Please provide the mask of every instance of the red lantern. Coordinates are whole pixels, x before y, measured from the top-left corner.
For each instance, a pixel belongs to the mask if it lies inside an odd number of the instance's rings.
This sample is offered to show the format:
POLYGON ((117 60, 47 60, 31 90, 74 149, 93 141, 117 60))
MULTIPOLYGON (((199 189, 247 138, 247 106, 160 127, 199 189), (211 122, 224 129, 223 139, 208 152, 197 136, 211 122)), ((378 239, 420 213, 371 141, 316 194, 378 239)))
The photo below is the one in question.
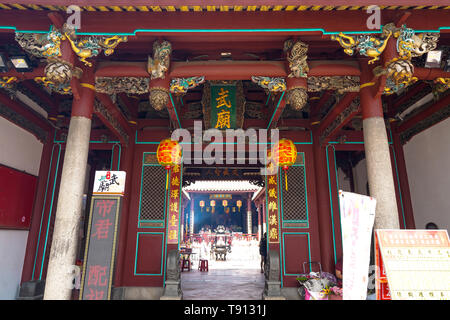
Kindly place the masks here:
POLYGON ((227 207, 228 203, 227 200, 223 200, 222 203, 223 207, 227 207))
POLYGON ((157 159, 160 165, 165 167, 167 171, 166 190, 168 189, 169 173, 172 166, 179 165, 181 162, 182 151, 181 147, 178 142, 170 139, 163 139, 160 143, 157 149, 157 159))
POLYGON ((205 206, 205 201, 201 200, 199 203, 200 207, 201 207, 201 211, 202 211, 204 206, 205 206))
POLYGON ((238 209, 240 213, 240 209, 242 205, 242 201, 241 200, 237 200, 236 205, 238 208, 238 209))
POLYGON ((277 165, 282 167, 282 168, 285 173, 285 178, 286 190, 288 189, 287 184, 287 171, 288 167, 294 164, 296 160, 297 156, 297 150, 294 144, 291 140, 282 138, 284 139, 279 140, 277 144, 275 144, 273 148, 271 153, 273 157, 273 159, 277 165))

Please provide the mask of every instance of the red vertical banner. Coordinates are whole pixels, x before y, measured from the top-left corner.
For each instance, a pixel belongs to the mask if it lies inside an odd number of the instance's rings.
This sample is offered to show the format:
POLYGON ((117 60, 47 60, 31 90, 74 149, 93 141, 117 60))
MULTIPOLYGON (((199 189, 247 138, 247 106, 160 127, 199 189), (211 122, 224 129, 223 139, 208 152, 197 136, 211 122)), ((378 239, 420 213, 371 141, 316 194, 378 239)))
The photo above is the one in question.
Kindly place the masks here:
POLYGON ((379 239, 377 233, 375 233, 375 253, 376 275, 376 300, 391 300, 391 296, 390 294, 386 272, 382 258, 380 247, 379 239))
POLYGON ((267 234, 269 243, 280 243, 280 232, 278 208, 279 204, 278 197, 278 185, 277 180, 278 176, 276 175, 267 175, 266 192, 267 202, 268 224, 267 234))
POLYGON ((168 206, 167 210, 168 214, 168 223, 167 234, 168 244, 178 244, 179 240, 179 222, 180 214, 181 182, 182 178, 181 173, 181 169, 180 165, 175 165, 171 170, 170 179, 169 183, 170 185, 168 197, 168 206))

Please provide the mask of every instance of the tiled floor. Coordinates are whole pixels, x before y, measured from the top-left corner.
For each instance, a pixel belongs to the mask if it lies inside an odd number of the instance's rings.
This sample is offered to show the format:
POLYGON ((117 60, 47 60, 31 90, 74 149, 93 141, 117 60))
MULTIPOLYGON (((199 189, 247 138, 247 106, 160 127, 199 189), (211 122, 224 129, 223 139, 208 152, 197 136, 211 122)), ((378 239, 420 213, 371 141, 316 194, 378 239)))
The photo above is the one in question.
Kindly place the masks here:
POLYGON ((209 272, 201 272, 195 269, 188 272, 182 272, 181 277, 181 285, 183 292, 183 300, 258 300, 262 299, 262 294, 264 286, 264 276, 259 269, 224 269, 210 269, 209 272))
POLYGON ((255 254, 239 254, 236 249, 233 253, 227 256, 227 261, 216 261, 213 259, 209 259, 209 272, 198 272, 198 262, 194 261, 193 267, 191 271, 181 273, 181 285, 183 292, 183 300, 261 300, 264 287, 264 276, 260 271, 260 264, 259 256, 255 254))

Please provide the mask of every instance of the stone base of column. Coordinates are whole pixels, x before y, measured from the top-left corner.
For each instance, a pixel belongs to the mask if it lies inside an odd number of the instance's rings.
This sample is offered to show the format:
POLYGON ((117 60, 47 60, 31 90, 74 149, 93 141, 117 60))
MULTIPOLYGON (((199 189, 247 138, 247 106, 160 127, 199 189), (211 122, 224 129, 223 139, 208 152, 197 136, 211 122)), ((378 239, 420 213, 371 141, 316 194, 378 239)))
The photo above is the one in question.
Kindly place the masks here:
POLYGON ((267 280, 265 283, 264 291, 262 297, 263 295, 263 300, 285 300, 281 293, 281 281, 271 281, 267 280))
POLYGON ((163 295, 159 300, 181 300, 183 295, 181 288, 180 262, 180 255, 178 250, 169 250, 167 257, 167 277, 165 282, 165 286, 164 290, 163 295))
POLYGON ((30 281, 22 283, 20 287, 18 296, 15 300, 41 300, 43 299, 45 286, 45 281, 41 280, 36 280, 38 281, 30 281))
POLYGON ((180 281, 167 280, 165 283, 164 293, 163 296, 161 296, 160 300, 182 300, 182 294, 180 281))

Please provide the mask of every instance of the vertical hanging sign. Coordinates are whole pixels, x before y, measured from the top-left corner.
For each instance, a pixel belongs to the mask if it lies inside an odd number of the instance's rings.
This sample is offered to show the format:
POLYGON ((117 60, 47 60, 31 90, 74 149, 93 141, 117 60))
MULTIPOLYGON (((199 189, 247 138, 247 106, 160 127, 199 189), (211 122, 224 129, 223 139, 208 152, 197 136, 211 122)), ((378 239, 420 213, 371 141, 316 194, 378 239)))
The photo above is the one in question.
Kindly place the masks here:
POLYGON ((168 244, 178 244, 179 238, 179 227, 180 197, 181 197, 180 193, 181 179, 182 179, 180 165, 174 165, 171 171, 170 180, 170 186, 168 200, 169 198, 167 212, 168 210, 168 228, 167 230, 168 234, 167 238, 168 240, 168 244))
POLYGON ((121 206, 121 198, 124 193, 125 179, 125 172, 109 171, 96 171, 93 195, 91 202, 89 221, 84 259, 80 295, 80 300, 109 300, 111 292, 113 272, 116 249, 116 243, 118 231, 118 224, 121 206))
POLYGON ((269 243, 279 243, 280 231, 279 225, 278 204, 278 193, 277 174, 273 175, 267 175, 267 201, 268 223, 268 237, 269 243))
POLYGON ((371 197, 339 190, 339 197, 343 252, 343 300, 366 300, 367 296, 368 276, 370 260, 370 249, 372 232, 375 215, 376 200, 371 197))
POLYGON ((210 93, 211 95, 211 117, 210 124, 212 128, 221 129, 221 130, 230 129, 236 129, 236 85, 216 85, 212 84, 210 93))

